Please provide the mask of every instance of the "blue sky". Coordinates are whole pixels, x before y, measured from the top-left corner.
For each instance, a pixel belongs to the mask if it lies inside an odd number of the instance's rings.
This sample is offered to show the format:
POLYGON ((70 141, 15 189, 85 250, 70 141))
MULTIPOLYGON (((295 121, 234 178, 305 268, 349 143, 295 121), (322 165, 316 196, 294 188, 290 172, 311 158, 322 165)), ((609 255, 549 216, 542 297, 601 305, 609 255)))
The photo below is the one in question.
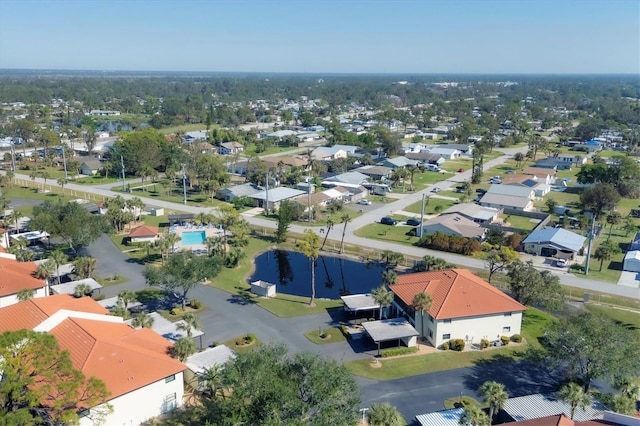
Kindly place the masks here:
POLYGON ((358 73, 640 73, 640 0, 465 0, 370 1, 328 0, 255 1, 81 0, 70 1, 0 0, 0 68, 179 71, 358 73))

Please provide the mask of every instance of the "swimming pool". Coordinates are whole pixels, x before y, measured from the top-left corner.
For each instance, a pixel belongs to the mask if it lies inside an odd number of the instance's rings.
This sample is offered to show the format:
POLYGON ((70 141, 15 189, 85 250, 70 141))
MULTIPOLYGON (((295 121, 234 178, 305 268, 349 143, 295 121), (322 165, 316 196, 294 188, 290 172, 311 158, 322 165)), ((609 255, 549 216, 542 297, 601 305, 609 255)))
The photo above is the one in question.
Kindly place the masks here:
POLYGON ((189 245, 204 244, 206 239, 206 235, 205 231, 197 231, 193 232, 183 232, 181 236, 181 241, 182 245, 189 245))

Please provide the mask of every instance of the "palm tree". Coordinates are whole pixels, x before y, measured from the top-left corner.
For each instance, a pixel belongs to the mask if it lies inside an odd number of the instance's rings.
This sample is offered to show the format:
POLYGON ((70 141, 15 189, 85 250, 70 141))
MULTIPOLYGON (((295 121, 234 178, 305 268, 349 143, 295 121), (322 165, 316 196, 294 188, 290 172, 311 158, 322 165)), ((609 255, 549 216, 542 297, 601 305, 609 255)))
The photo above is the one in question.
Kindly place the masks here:
POLYGON ((175 250, 175 245, 179 242, 181 241, 181 237, 177 234, 173 233, 170 233, 163 236, 164 239, 167 240, 171 247, 171 251, 174 252, 175 250))
POLYGON ((151 328, 154 322, 154 319, 146 312, 139 312, 133 319, 132 323, 133 327, 137 328, 141 327, 142 328, 151 328))
POLYGON ((406 424, 400 412, 393 406, 386 402, 384 403, 376 403, 371 406, 368 412, 368 421, 370 426, 402 426, 406 424))
POLYGON ((344 253, 344 240, 346 232, 347 224, 352 220, 351 216, 347 213, 346 213, 341 216, 341 223, 343 223, 344 224, 339 253, 341 254, 344 253))
POLYGON ((610 224, 610 228, 609 233, 607 238, 609 239, 611 236, 614 225, 618 225, 622 220, 622 216, 619 212, 615 211, 612 211, 606 218, 606 222, 610 224))
POLYGON ((80 256, 73 260, 74 273, 77 277, 81 279, 89 278, 95 270, 96 266, 96 259, 92 257, 86 256, 80 256))
POLYGON ((379 314, 379 319, 382 320, 382 314, 383 308, 388 306, 394 301, 394 296, 392 292, 388 290, 388 288, 383 283, 383 285, 371 291, 372 298, 378 303, 380 307, 379 314))
POLYGON ((424 326, 424 313, 430 309, 432 304, 432 297, 424 291, 423 292, 417 293, 414 297, 412 301, 412 307, 416 312, 419 311, 421 315, 421 333, 423 337, 426 337, 424 326))
POLYGON ((22 213, 15 209, 13 209, 13 211, 9 214, 5 216, 4 220, 5 220, 7 224, 11 224, 14 228, 15 229, 15 233, 19 233, 19 220, 22 216, 22 213))
POLYGON ((59 177, 61 178, 57 179, 57 184, 61 187, 62 191, 62 194, 65 195, 64 188, 68 180, 63 177, 59 177))
POLYGON ((566 385, 560 389, 560 396, 561 400, 569 404, 571 408, 570 418, 573 420, 576 409, 579 407, 584 411, 589 406, 591 402, 591 398, 589 394, 584 391, 583 387, 574 382, 571 382, 566 385))
POLYGON ((485 404, 489 405, 489 420, 491 424, 494 415, 501 409, 502 409, 509 396, 503 384, 493 381, 486 381, 481 386, 479 390, 480 394, 483 396, 485 404))
POLYGON ((48 261, 51 261, 55 267, 57 278, 58 286, 61 282, 60 277, 60 267, 65 264, 68 260, 67 256, 60 250, 55 250, 50 254, 48 261))
POLYGON ((323 250, 324 247, 328 238, 329 233, 332 229, 334 225, 333 219, 329 218, 326 221, 327 228, 325 234, 320 250, 323 250))
POLYGON ((48 283, 49 278, 54 275, 55 266, 53 262, 49 261, 39 264, 34 274, 36 278, 46 280, 44 281, 48 283))
POLYGON ((157 248, 160 253, 161 257, 161 263, 164 265, 169 254, 170 253, 172 244, 165 237, 169 235, 177 235, 175 234, 166 234, 166 235, 156 240, 153 244, 154 247, 157 248))
POLYGON ((177 340, 172 348, 170 352, 172 357, 177 359, 183 362, 190 356, 196 352, 196 348, 195 344, 192 339, 187 337, 184 337, 177 340))
POLYGON ((305 255, 309 259, 311 266, 311 286, 312 292, 309 306, 315 306, 315 264, 319 255, 320 239, 318 235, 313 230, 308 229, 305 230, 303 239, 297 243, 297 247, 299 251, 305 255))
POLYGON ((223 247, 224 245, 222 237, 208 237, 205 242, 207 247, 208 255, 213 256, 220 255, 223 251, 223 247))
POLYGON ((117 296, 117 298, 118 302, 122 303, 122 305, 125 311, 127 311, 129 305, 137 300, 137 297, 135 292, 131 290, 122 290, 117 296))
POLYGON ((76 285, 74 289, 74 297, 80 298, 89 295, 92 291, 91 287, 87 284, 83 283, 76 285))
POLYGON ((176 327, 178 329, 186 332, 188 337, 191 338, 192 336, 192 331, 200 327, 199 319, 194 313, 188 313, 183 316, 182 321, 177 324, 176 327))
POLYGON ((24 301, 29 300, 33 298, 35 293, 34 290, 30 289, 22 289, 17 293, 17 297, 18 301, 24 301))
POLYGON ((488 417, 484 411, 480 407, 476 405, 471 405, 464 408, 464 411, 459 420, 459 424, 465 426, 489 426, 490 422, 488 417))
POLYGON ((198 382, 203 393, 211 397, 215 396, 218 388, 220 384, 220 366, 216 364, 211 367, 207 369, 198 376, 198 382))
POLYGON ((414 189, 414 177, 415 173, 420 169, 415 165, 410 165, 406 167, 410 177, 410 191, 413 191, 414 189))
POLYGON ((381 276, 382 284, 388 287, 396 283, 397 281, 397 274, 394 270, 390 269, 387 269, 382 272, 381 276))

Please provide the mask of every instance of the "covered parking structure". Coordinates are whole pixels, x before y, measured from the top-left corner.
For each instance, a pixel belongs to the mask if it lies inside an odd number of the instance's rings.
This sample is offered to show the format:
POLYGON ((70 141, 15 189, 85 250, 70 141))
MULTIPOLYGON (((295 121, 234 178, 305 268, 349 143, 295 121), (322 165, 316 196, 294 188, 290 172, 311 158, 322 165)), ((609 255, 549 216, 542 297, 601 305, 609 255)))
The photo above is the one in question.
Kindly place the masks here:
POLYGON ((374 316, 376 311, 380 310, 380 305, 374 300, 371 294, 367 293, 368 294, 360 294, 341 296, 341 298, 344 304, 344 310, 349 313, 350 319, 369 318, 374 316))
POLYGON ((195 216, 193 213, 183 213, 181 214, 170 214, 169 213, 168 218, 170 225, 176 223, 181 223, 194 220, 195 216))
POLYGON ((413 347, 417 345, 417 337, 419 334, 415 328, 407 321, 403 318, 396 318, 383 320, 366 322, 362 324, 366 332, 378 346, 378 355, 380 355, 381 343, 397 340, 398 346, 401 346, 401 343, 408 347, 413 347))

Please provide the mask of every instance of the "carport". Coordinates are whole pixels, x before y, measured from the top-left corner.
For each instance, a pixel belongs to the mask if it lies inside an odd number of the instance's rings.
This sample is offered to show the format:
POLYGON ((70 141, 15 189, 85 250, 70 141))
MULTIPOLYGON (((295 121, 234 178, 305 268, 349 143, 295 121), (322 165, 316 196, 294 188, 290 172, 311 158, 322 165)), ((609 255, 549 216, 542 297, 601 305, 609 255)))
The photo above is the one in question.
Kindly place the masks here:
POLYGON ((193 213, 185 213, 183 214, 169 214, 168 217, 169 223, 172 224, 178 222, 178 223, 187 221, 192 220, 196 217, 193 213))
POLYGON ((380 354, 380 346, 382 342, 397 340, 400 347, 403 342, 408 347, 412 347, 417 345, 417 337, 419 334, 416 329, 412 326, 403 318, 396 318, 384 320, 366 322, 362 324, 366 332, 378 346, 378 357, 380 354))
POLYGON ((374 312, 380 309, 380 305, 375 301, 371 295, 372 294, 359 294, 343 296, 341 298, 344 304, 344 310, 350 313, 352 317, 350 318, 358 318, 358 314, 365 313, 374 312))

